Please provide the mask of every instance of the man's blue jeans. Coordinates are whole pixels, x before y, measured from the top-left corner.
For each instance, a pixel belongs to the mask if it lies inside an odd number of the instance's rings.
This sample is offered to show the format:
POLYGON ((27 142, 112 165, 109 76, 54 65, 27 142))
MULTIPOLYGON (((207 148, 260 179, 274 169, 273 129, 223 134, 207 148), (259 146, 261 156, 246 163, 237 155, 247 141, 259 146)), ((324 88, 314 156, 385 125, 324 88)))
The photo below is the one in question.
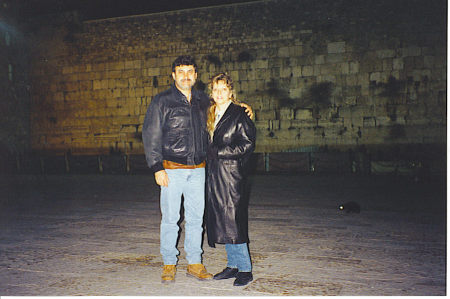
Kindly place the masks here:
POLYGON ((247 243, 243 243, 241 244, 225 244, 225 248, 227 253, 227 267, 232 268, 237 268, 239 272, 252 272, 252 266, 247 243))
POLYGON ((178 222, 180 218, 181 196, 184 195, 185 225, 185 234, 184 249, 186 253, 186 258, 189 264, 194 264, 201 263, 203 225, 203 220, 205 201, 205 168, 196 168, 194 169, 166 169, 169 179, 169 183, 168 187, 161 187, 160 202, 162 217, 160 229, 160 251, 165 265, 176 265, 179 252, 176 247, 179 231, 178 222))

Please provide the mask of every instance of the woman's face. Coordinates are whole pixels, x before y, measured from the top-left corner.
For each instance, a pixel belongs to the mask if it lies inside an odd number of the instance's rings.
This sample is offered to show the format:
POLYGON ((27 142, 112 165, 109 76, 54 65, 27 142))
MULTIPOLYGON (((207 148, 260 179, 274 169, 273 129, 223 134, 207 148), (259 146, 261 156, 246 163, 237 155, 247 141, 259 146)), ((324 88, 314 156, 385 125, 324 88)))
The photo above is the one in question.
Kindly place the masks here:
POLYGON ((224 81, 219 81, 213 84, 212 92, 212 95, 213 99, 218 106, 228 103, 231 99, 231 95, 232 95, 231 91, 225 83, 224 81))

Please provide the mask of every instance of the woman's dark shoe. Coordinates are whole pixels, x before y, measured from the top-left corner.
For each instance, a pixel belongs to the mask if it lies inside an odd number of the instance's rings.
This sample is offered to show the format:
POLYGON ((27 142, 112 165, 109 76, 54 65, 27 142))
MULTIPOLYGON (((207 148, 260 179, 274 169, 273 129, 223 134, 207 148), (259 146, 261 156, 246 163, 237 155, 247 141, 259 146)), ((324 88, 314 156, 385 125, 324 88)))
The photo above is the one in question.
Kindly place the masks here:
POLYGON ((253 277, 252 272, 238 272, 236 276, 236 279, 233 284, 235 286, 244 286, 246 285, 253 280, 253 277))
POLYGON ((218 273, 213 276, 213 279, 218 280, 227 279, 236 277, 237 272, 238 274, 238 269, 236 268, 232 268, 226 267, 222 272, 218 273))

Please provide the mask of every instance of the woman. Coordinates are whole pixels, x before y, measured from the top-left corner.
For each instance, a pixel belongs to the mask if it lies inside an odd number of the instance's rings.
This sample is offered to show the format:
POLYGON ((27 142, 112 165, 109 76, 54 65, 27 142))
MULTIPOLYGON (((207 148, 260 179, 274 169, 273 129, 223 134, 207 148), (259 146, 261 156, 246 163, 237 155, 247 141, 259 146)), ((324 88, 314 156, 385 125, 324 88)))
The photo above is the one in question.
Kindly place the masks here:
POLYGON ((208 151, 207 204, 207 230, 208 242, 211 247, 215 247, 215 243, 224 244, 227 254, 227 267, 221 272, 213 276, 215 280, 235 278, 234 286, 243 286, 253 280, 251 261, 248 248, 248 199, 244 197, 244 166, 255 147, 256 130, 254 124, 237 102, 233 94, 233 85, 231 77, 224 73, 220 73, 212 78, 210 84, 211 96, 213 100, 208 113, 207 126, 210 136, 208 151))

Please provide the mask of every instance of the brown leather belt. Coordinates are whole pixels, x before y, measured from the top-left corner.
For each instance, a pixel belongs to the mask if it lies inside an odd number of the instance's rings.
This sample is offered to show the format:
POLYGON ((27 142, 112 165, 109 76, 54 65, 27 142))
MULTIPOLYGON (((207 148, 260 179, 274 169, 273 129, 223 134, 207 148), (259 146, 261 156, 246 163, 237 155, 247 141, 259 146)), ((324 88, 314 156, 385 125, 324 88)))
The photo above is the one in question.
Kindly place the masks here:
POLYGON ((163 160, 163 167, 166 169, 188 169, 203 168, 206 166, 206 162, 204 160, 202 163, 195 165, 187 165, 174 162, 166 160, 163 160))

